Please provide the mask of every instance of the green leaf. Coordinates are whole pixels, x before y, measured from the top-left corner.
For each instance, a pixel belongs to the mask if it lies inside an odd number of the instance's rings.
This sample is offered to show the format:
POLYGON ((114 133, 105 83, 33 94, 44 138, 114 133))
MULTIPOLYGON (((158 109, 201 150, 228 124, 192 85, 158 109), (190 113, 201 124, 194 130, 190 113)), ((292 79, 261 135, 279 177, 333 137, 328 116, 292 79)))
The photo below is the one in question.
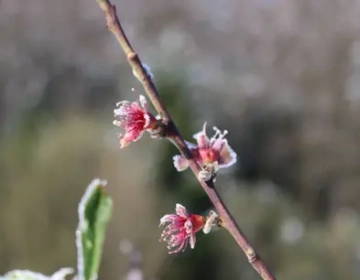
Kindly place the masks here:
POLYGON ((104 190, 106 182, 99 179, 96 179, 91 182, 81 200, 78 207, 79 221, 78 227, 76 233, 76 239, 78 266, 78 280, 96 280, 98 277, 98 272, 101 260, 102 249, 105 238, 106 228, 112 213, 112 199, 104 190))
POLYGON ((9 272, 2 277, 0 277, 0 280, 64 280, 66 276, 73 273, 75 271, 71 268, 62 268, 51 276, 45 276, 45 275, 27 270, 14 270, 9 272))

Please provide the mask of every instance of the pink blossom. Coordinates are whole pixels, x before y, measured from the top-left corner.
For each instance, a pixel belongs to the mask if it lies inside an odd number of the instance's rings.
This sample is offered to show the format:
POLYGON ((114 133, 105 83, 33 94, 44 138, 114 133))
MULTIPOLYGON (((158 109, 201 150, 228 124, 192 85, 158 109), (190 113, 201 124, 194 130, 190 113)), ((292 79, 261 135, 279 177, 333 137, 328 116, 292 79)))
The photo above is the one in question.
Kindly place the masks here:
POLYGON ((126 101, 122 101, 116 104, 117 108, 114 110, 114 114, 118 119, 113 122, 113 124, 122 128, 126 131, 124 135, 120 134, 119 136, 120 142, 120 147, 123 148, 130 144, 132 142, 136 142, 142 135, 145 130, 150 130, 155 127, 157 122, 156 118, 152 114, 147 111, 147 103, 145 97, 142 95, 140 95, 139 100, 135 102, 126 101))
POLYGON ((166 226, 161 235, 160 241, 164 241, 168 243, 167 249, 168 248, 170 254, 179 252, 184 251, 189 243, 192 250, 195 246, 196 240, 196 236, 195 234, 203 228, 206 222, 206 218, 200 215, 192 214, 188 213, 185 207, 180 204, 176 204, 176 214, 168 214, 164 216, 160 219, 160 226, 169 223, 171 223, 166 226))
MULTIPOLYGON (((229 167, 234 164, 237 160, 237 156, 230 146, 225 138, 228 132, 225 129, 223 132, 214 126, 215 134, 209 139, 206 133, 206 123, 205 121, 202 131, 198 132, 192 137, 197 140, 197 145, 187 142, 187 144, 193 156, 202 167, 206 167, 208 165, 215 165, 218 169, 223 168, 229 167)), ((186 160, 183 156, 179 155, 175 155, 173 158, 175 168, 179 171, 182 171, 188 168, 188 164, 186 160)))

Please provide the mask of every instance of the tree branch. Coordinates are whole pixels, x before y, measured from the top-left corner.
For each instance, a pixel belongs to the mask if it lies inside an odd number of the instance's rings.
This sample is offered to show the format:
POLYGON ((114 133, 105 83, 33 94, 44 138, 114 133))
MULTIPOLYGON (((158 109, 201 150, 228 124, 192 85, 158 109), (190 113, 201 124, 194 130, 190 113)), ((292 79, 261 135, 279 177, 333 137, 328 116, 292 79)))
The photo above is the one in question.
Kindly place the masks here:
POLYGON ((126 55, 130 65, 139 78, 143 86, 145 91, 156 110, 167 124, 171 126, 172 140, 182 154, 187 160, 191 169, 202 187, 214 205, 217 211, 222 218, 223 222, 222 226, 226 228, 236 241, 247 257, 249 262, 264 280, 275 280, 275 276, 270 271, 260 257, 256 252, 238 225, 218 193, 212 181, 205 182, 198 179, 198 175, 201 170, 201 168, 197 162, 192 156, 184 140, 164 105, 152 80, 147 74, 138 55, 133 49, 123 30, 119 20, 116 14, 116 8, 107 0, 97 0, 100 7, 104 12, 108 29, 114 34, 126 55))

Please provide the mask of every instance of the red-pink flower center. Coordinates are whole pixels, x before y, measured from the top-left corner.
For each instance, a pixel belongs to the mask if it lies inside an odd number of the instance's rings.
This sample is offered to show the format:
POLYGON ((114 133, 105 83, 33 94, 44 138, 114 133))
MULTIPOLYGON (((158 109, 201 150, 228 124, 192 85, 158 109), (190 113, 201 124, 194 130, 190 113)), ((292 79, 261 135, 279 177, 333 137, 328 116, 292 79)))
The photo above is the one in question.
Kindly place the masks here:
POLYGON ((145 117, 145 112, 139 108, 134 107, 132 111, 130 111, 128 115, 126 117, 126 126, 133 127, 133 129, 143 130, 145 127, 147 121, 145 117))
POLYGON ((203 216, 194 214, 190 214, 192 215, 188 218, 191 222, 192 224, 192 232, 195 233, 199 231, 203 228, 205 224, 205 220, 203 216))
POLYGON ((156 120, 154 116, 138 106, 138 104, 132 104, 125 108, 124 107, 126 113, 120 116, 120 121, 125 130, 129 132, 135 133, 139 133, 144 130, 147 129, 154 127, 156 120))
POLYGON ((208 149, 201 149, 198 151, 200 159, 199 161, 203 164, 212 163, 217 162, 220 156, 220 153, 217 151, 211 148, 208 149))

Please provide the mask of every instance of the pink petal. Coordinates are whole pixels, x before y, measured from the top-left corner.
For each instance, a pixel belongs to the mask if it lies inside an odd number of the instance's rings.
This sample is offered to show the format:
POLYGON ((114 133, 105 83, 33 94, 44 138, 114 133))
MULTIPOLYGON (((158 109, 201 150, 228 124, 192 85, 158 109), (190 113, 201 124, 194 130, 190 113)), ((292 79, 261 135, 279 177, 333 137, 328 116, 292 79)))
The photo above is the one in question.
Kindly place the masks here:
POLYGON ((128 141, 136 142, 137 141, 142 137, 144 131, 142 130, 130 130, 132 131, 127 131, 124 136, 123 138, 127 140, 128 141))
POLYGON ((229 167, 237 162, 237 155, 233 149, 228 145, 227 140, 225 144, 220 152, 220 156, 218 162, 218 167, 220 168, 224 168, 229 167))
POLYGON ((207 125, 206 121, 203 126, 203 130, 193 135, 193 139, 194 137, 197 141, 198 147, 201 149, 205 149, 209 147, 210 143, 210 141, 206 133, 206 123, 207 125))
POLYGON ((176 209, 175 207, 176 213, 176 214, 184 218, 187 218, 189 215, 186 209, 183 205, 179 204, 176 204, 176 209))
POLYGON ((164 215, 160 220, 160 226, 168 222, 171 222, 176 219, 177 215, 173 214, 166 214, 168 215, 164 215))
POLYGON ((147 129, 151 121, 151 118, 149 114, 148 113, 144 113, 144 115, 143 115, 145 120, 144 129, 147 129))
POLYGON ((117 109, 114 109, 114 116, 123 116, 127 114, 127 109, 128 111, 130 107, 131 109, 131 102, 127 101, 121 101, 117 103, 116 104, 117 109))
POLYGON ((171 251, 169 251, 169 254, 179 253, 180 251, 184 251, 186 248, 188 243, 188 239, 186 238, 184 239, 179 239, 175 241, 173 241, 175 242, 167 247, 170 249, 174 247, 178 246, 175 250, 171 251))
POLYGON ((196 237, 195 234, 191 234, 190 237, 189 241, 191 249, 194 249, 196 241, 196 237))
POLYGON ((191 234, 193 230, 193 225, 191 221, 192 220, 188 220, 184 223, 184 227, 185 229, 187 234, 191 234))
POLYGON ((147 110, 147 102, 146 98, 142 95, 140 95, 139 98, 139 102, 141 106, 144 110, 147 110))
POLYGON ((180 155, 175 155, 173 158, 174 167, 180 172, 183 171, 188 168, 188 163, 184 157, 180 155))
POLYGON ((227 140, 225 139, 216 139, 213 143, 212 148, 215 150, 219 152, 223 149, 226 144, 227 146, 227 140))
POLYGON ((128 146, 131 142, 126 140, 127 139, 121 139, 120 142, 120 148, 122 149, 128 146))

